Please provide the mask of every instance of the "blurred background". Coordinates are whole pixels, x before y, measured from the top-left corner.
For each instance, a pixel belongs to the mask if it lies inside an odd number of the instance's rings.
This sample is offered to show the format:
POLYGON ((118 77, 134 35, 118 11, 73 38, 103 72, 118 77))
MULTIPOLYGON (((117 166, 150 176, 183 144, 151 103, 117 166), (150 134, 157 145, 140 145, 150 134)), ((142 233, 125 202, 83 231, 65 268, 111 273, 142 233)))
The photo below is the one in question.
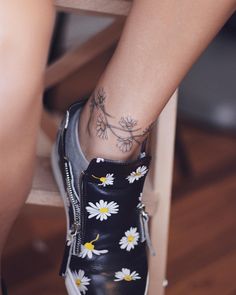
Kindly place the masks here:
MULTIPOLYGON (((224 27, 186 77, 180 87, 176 134, 172 203, 170 222, 169 251, 167 268, 169 284, 166 295, 236 295, 236 103, 236 16, 234 15, 224 27)), ((26 205, 19 216, 11 233, 4 255, 3 272, 9 287, 10 294, 17 295, 55 295, 66 294, 63 281, 58 275, 64 245, 65 225, 63 209, 41 206, 26 205)), ((54 114, 56 121, 70 104, 80 98, 89 96, 114 51, 116 44, 115 39, 87 62, 81 65, 77 71, 68 74, 61 83, 56 82, 46 90, 44 97, 45 108, 54 114)), ((68 50, 84 44, 105 30, 113 22, 113 18, 105 16, 79 15, 60 13, 57 19, 49 57, 49 65, 68 50)))

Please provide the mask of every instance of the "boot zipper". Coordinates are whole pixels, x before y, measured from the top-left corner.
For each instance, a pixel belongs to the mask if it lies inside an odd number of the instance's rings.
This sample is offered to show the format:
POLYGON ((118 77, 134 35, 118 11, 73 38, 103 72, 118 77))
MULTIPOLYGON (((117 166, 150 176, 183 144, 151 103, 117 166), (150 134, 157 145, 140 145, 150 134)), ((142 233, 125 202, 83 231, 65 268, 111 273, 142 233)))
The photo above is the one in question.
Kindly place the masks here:
MULTIPOLYGON (((61 265, 60 272, 58 273, 62 276, 65 276, 66 274, 67 269, 70 262, 70 258, 72 254, 72 247, 74 243, 73 244, 75 238, 77 234, 77 230, 76 229, 73 233, 71 229, 70 231, 67 235, 67 237, 64 252, 63 259, 61 265)), ((72 224, 72 226, 71 228, 74 226, 72 224)))
POLYGON ((73 184, 74 182, 72 170, 70 162, 66 159, 68 158, 64 158, 65 162, 65 166, 66 180, 67 191, 69 198, 69 199, 72 204, 73 214, 73 222, 71 230, 73 232, 77 229, 80 224, 79 220, 81 219, 79 217, 80 213, 80 204, 73 184))
POLYGON ((79 189, 80 207, 79 217, 80 223, 80 234, 77 235, 75 245, 75 254, 78 255, 80 253, 81 247, 83 241, 83 237, 84 223, 83 204, 83 178, 85 174, 84 171, 82 171, 79 178, 79 189))
MULTIPOLYGON (((64 255, 60 271, 60 275, 64 276, 66 272, 70 259, 71 255, 79 255, 80 251, 81 241, 81 205, 77 194, 74 187, 74 182, 72 170, 71 165, 67 158, 64 156, 64 163, 66 183, 66 190, 72 207, 73 215, 69 232, 67 235, 65 248, 64 255)), ((79 186, 80 190, 79 194, 82 199, 82 191, 81 187, 82 183, 82 177, 84 173, 83 170, 80 175, 79 186)))
POLYGON ((149 222, 149 216, 147 212, 145 210, 145 206, 143 203, 139 203, 138 205, 140 220, 141 227, 140 225, 141 237, 141 242, 142 242, 146 241, 147 245, 152 256, 155 256, 156 254, 155 250, 152 244, 149 232, 148 224, 149 222))

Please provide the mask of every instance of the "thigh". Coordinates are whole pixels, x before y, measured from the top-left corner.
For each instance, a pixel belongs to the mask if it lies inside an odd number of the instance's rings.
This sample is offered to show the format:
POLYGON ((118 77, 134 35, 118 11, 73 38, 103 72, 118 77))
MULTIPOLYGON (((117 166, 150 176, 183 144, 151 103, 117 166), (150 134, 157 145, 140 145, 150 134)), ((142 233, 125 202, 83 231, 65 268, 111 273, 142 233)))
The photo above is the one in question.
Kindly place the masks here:
POLYGON ((9 138, 18 142, 28 134, 36 129, 36 120, 39 116, 40 103, 39 99, 42 91, 42 84, 54 20, 54 6, 51 0, 9 0, 5 1, 0 1, 0 116, 1 120, 0 129, 0 144, 8 143, 9 138))
POLYGON ((4 130, 9 129, 11 127, 20 126, 25 123, 27 114, 35 108, 41 106, 38 102, 42 89, 42 84, 50 40, 54 19, 54 9, 52 0, 9 0, 0 2, 0 115, 1 119, 0 136, 4 136, 4 130))
MULTIPOLYGON (((20 0, 9 0, 0 2, 0 90, 6 89, 6 85, 9 86, 8 91, 16 89, 19 87, 28 87, 32 84, 38 84, 39 77, 41 78, 44 71, 47 58, 47 54, 50 40, 54 16, 54 12, 53 5, 51 0, 20 0)), ((2 101, 2 95, 0 98, 2 101)))
POLYGON ((42 84, 54 18, 53 4, 48 0, 4 0, 0 2, 0 161, 1 165, 0 174, 0 256, 6 236, 30 189, 35 156, 35 147, 37 130, 39 125, 41 104, 40 100, 42 91, 42 84))

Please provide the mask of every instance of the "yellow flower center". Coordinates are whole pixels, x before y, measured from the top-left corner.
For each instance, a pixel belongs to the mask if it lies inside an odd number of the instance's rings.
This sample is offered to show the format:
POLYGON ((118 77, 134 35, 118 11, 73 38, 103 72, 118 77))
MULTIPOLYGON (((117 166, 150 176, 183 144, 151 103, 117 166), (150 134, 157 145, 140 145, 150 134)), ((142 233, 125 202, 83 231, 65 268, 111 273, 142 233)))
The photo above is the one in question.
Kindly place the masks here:
POLYGON ((133 242, 134 238, 134 236, 130 235, 127 237, 128 241, 129 242, 133 242))
POLYGON ((109 208, 103 207, 101 209, 100 207, 100 211, 99 209, 100 213, 108 213, 109 210, 107 209, 109 208))
POLYGON ((125 275, 124 278, 125 281, 132 281, 132 279, 131 275, 125 275))
POLYGON ((135 176, 141 176, 141 172, 135 172, 135 176))
POLYGON ((93 240, 84 244, 84 247, 88 250, 93 251, 95 247, 94 247, 93 243, 97 241, 99 238, 99 234, 97 234, 96 238, 93 240))
POLYGON ((94 250, 94 246, 91 242, 87 242, 88 243, 85 243, 84 247, 88 250, 92 250, 90 251, 94 250))
POLYGON ((100 177, 99 179, 103 184, 106 180, 106 177, 100 177))
POLYGON ((81 280, 80 279, 76 279, 75 283, 76 283, 77 286, 80 286, 81 284, 81 280))

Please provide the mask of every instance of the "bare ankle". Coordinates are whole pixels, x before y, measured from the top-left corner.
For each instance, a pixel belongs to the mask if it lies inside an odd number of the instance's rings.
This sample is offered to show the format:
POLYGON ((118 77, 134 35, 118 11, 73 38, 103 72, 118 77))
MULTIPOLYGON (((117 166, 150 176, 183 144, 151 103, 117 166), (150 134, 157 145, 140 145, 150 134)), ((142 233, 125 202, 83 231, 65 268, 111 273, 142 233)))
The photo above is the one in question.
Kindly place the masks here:
POLYGON ((136 159, 140 153, 142 143, 149 133, 151 125, 146 128, 137 127, 137 120, 135 120, 130 116, 122 116, 118 119, 106 111, 105 100, 106 96, 104 90, 99 89, 98 91, 94 92, 82 110, 80 115, 79 130, 79 137, 82 150, 88 161, 95 157, 99 157, 114 160, 132 160, 136 159))
POLYGON ((79 135, 79 139, 81 147, 82 150, 87 160, 89 161, 94 158, 97 157, 113 160, 129 160, 136 159, 139 153, 139 151, 133 150, 129 152, 125 153, 123 153, 117 149, 115 140, 111 138, 110 140, 100 140, 94 133, 90 133, 87 128, 88 124, 88 117, 86 114, 86 109, 84 109, 84 110, 81 114, 80 118, 79 131, 78 129, 79 135))

